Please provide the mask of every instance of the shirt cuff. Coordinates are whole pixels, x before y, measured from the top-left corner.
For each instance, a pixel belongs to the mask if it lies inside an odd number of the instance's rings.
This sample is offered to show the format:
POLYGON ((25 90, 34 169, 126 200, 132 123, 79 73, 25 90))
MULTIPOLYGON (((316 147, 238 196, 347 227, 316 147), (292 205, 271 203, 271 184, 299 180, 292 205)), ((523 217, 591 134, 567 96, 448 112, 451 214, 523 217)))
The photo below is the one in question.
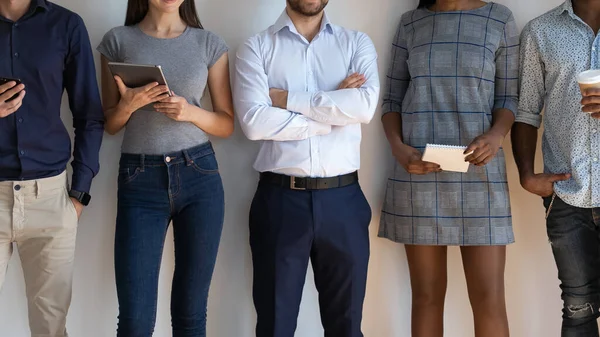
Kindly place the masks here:
POLYGON ((540 128, 542 120, 542 118, 540 114, 532 113, 521 110, 520 109, 516 117, 515 122, 527 124, 537 128, 540 128))
POLYGON ((73 165, 73 173, 72 180, 71 189, 81 192, 89 193, 91 188, 92 182, 94 175, 92 171, 86 168, 78 165, 73 165))
POLYGON ((310 115, 311 107, 312 94, 308 92, 288 92, 287 110, 299 113, 308 117, 312 119, 310 115))

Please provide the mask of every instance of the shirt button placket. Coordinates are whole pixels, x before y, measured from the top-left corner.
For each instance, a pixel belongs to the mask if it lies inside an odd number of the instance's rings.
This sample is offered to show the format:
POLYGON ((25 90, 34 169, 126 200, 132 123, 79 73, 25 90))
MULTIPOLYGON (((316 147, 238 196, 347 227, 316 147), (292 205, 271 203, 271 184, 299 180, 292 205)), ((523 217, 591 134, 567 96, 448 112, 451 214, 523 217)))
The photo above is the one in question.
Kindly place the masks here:
MULTIPOLYGON (((311 66, 312 62, 312 56, 311 43, 306 48, 305 67, 307 73, 305 77, 306 79, 305 87, 306 87, 308 92, 314 91, 312 77, 312 70, 311 66)), ((315 176, 318 165, 318 155, 316 150, 318 145, 316 137, 310 137, 309 140, 310 164, 311 164, 310 171, 311 169, 310 176, 315 176)))
MULTIPOLYGON (((591 180, 592 186, 600 186, 600 171, 598 170, 600 153, 600 135, 598 132, 598 128, 600 124, 599 120, 592 119, 591 123, 593 123, 590 135, 590 140, 592 159, 592 164, 591 162, 592 169, 592 173, 591 180)), ((592 200, 599 200, 600 195, 598 195, 597 188, 592 188, 592 200)))

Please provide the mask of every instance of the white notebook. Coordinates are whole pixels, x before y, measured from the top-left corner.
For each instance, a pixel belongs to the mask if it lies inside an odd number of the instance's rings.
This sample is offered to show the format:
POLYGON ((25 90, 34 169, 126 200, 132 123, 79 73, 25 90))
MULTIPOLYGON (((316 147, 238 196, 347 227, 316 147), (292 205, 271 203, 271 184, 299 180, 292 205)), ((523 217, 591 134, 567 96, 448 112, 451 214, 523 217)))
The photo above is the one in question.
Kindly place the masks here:
POLYGON ((439 164, 443 171, 460 172, 464 173, 468 171, 470 163, 465 161, 466 155, 464 153, 467 147, 461 146, 442 145, 436 144, 427 144, 422 159, 424 161, 439 164))

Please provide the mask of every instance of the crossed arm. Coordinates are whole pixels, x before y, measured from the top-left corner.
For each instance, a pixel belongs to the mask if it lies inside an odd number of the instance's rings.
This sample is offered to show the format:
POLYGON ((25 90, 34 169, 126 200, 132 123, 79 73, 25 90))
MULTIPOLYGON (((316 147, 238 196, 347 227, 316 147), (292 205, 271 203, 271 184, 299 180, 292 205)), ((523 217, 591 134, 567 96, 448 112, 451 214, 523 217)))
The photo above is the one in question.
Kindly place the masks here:
POLYGON ((377 67, 377 56, 371 40, 365 35, 359 40, 357 51, 353 58, 352 68, 358 70, 341 83, 336 91, 301 92, 291 92, 278 88, 270 88, 259 50, 259 42, 255 39, 250 39, 239 49, 236 60, 236 82, 234 88, 235 105, 242 128, 247 137, 252 140, 266 140, 283 141, 302 140, 318 135, 330 134, 332 126, 367 123, 371 120, 375 111, 379 93, 379 83, 377 67))

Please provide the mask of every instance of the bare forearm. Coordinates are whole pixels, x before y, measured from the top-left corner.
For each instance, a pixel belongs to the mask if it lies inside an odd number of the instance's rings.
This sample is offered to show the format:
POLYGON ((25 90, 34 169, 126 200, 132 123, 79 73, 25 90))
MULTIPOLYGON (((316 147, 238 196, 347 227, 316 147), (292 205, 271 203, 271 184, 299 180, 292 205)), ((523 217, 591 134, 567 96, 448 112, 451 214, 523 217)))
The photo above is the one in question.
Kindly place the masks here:
POLYGON ((229 137, 234 132, 234 123, 233 116, 225 112, 214 112, 203 109, 196 106, 190 106, 192 118, 191 122, 205 132, 211 135, 223 138, 229 137))
POLYGON ((537 146, 537 141, 538 129, 530 125, 522 123, 515 123, 515 124, 512 130, 512 144, 514 157, 518 168, 521 180, 534 174, 535 155, 537 146))
POLYGON ((382 117, 382 122, 387 140, 392 148, 393 149, 398 146, 404 145, 402 135, 402 119, 400 113, 395 112, 391 112, 386 114, 382 117))
POLYGON ((110 134, 113 135, 119 132, 126 124, 131 117, 134 111, 129 110, 121 104, 115 105, 115 107, 105 110, 105 131, 110 134))
POLYGON ((513 112, 507 109, 498 109, 493 112, 493 117, 492 126, 490 132, 500 135, 503 137, 505 137, 511 129, 514 123, 515 119, 513 112))

